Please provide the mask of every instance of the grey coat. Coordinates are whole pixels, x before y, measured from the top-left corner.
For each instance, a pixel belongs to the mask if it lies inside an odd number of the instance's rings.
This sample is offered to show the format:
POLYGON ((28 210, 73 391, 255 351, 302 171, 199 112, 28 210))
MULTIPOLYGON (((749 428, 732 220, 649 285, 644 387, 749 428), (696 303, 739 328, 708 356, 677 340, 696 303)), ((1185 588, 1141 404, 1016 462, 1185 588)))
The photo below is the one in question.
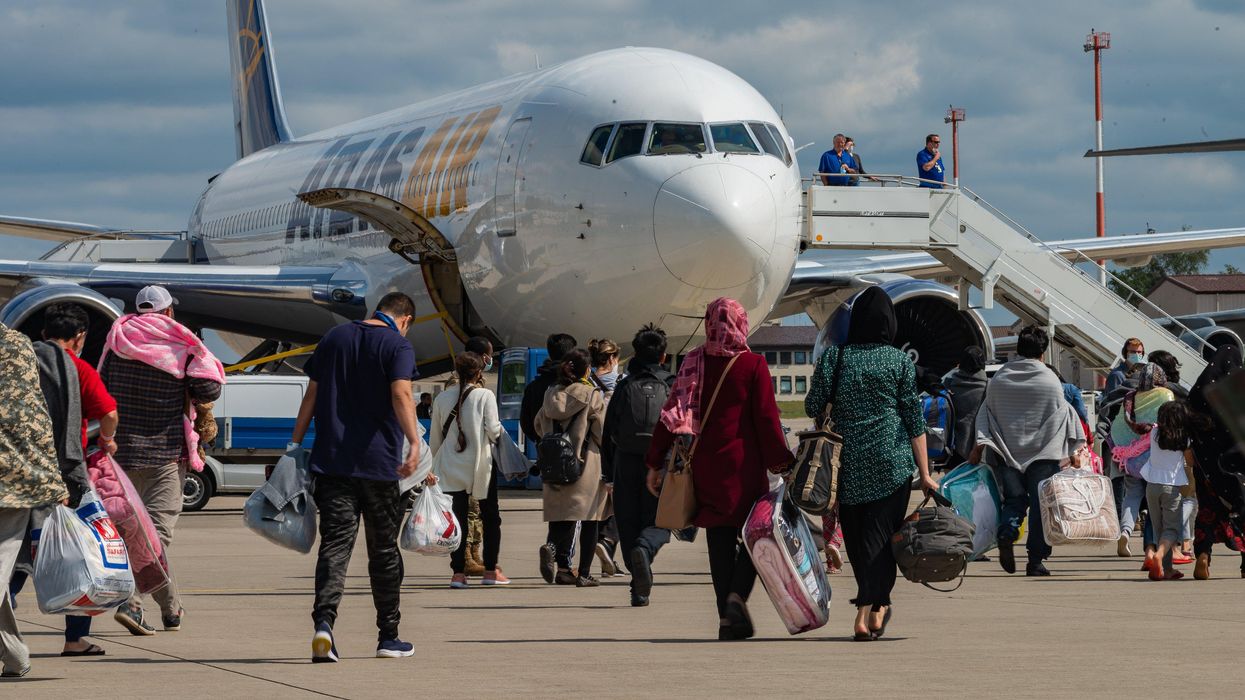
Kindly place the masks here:
POLYGON ((568 521, 593 521, 606 519, 609 512, 609 495, 602 480, 600 445, 602 438, 605 410, 604 397, 592 386, 579 383, 565 387, 555 384, 547 390, 541 407, 534 420, 540 436, 552 431, 555 420, 569 436, 578 453, 584 453, 584 441, 588 440, 583 474, 575 483, 563 485, 543 485, 543 517, 545 522, 568 521))
POLYGON ((969 455, 975 444, 977 414, 985 398, 987 378, 984 370, 971 374, 955 369, 944 377, 943 384, 950 394, 956 418, 955 431, 955 452, 961 456, 969 455))

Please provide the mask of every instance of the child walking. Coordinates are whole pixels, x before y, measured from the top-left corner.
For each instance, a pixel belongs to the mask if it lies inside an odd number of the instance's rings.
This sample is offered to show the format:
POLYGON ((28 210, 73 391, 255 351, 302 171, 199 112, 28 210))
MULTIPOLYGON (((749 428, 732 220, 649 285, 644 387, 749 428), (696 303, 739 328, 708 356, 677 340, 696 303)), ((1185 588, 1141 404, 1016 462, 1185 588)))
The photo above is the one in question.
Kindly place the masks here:
POLYGON ((1156 557, 1147 560, 1150 579, 1156 581, 1181 579, 1184 574, 1173 569, 1173 552, 1180 543, 1183 518, 1181 488, 1189 484, 1188 470, 1192 463, 1191 439, 1194 417, 1185 401, 1177 400, 1162 405, 1158 411, 1156 426, 1149 436, 1151 442, 1148 462, 1142 468, 1140 476, 1146 483, 1146 497, 1153 529, 1158 541, 1156 557))

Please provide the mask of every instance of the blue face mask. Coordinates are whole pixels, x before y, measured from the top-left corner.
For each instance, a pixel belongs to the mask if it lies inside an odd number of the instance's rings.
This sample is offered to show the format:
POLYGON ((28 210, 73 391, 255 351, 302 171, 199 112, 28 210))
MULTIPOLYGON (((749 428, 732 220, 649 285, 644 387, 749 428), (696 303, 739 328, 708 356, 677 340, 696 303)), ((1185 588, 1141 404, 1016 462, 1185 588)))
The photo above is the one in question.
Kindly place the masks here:
POLYGON ((484 367, 483 371, 487 372, 491 371, 494 365, 492 357, 490 356, 487 362, 484 367))
POLYGON ((1133 353, 1128 355, 1126 359, 1131 364, 1135 365, 1144 363, 1145 359, 1143 353, 1133 353))
POLYGON ((606 388, 609 391, 613 391, 617 383, 618 373, 616 369, 606 373, 598 374, 597 377, 606 388))
POLYGON ((396 332, 400 332, 394 319, 387 314, 378 311, 374 313, 374 318, 382 321, 396 332))

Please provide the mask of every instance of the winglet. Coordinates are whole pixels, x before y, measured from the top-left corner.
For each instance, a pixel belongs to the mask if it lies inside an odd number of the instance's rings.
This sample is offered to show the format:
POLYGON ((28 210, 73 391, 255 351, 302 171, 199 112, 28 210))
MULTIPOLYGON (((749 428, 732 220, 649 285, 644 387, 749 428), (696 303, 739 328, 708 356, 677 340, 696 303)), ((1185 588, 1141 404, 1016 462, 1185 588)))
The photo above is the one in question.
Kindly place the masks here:
POLYGON ((230 62, 233 87, 234 121, 238 159, 291 138, 281 97, 263 0, 227 0, 227 7, 230 37, 230 62))

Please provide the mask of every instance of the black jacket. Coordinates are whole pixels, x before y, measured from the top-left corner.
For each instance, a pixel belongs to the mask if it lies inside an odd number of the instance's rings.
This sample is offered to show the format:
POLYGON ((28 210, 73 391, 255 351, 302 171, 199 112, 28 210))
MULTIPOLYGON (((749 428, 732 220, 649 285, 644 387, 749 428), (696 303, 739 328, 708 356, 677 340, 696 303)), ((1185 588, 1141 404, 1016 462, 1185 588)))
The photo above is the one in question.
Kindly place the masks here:
POLYGON ((557 366, 551 360, 546 360, 531 383, 525 388, 521 404, 519 423, 526 439, 538 440, 540 436, 535 426, 534 420, 543 403, 545 393, 556 381, 557 366))
POLYGON ((614 477, 614 461, 617 444, 616 435, 620 415, 628 408, 625 387, 628 382, 639 376, 651 376, 666 383, 667 387, 672 387, 676 376, 658 364, 644 364, 634 359, 628 364, 626 376, 617 384, 612 398, 607 408, 603 430, 602 459, 602 480, 612 484, 614 477))

